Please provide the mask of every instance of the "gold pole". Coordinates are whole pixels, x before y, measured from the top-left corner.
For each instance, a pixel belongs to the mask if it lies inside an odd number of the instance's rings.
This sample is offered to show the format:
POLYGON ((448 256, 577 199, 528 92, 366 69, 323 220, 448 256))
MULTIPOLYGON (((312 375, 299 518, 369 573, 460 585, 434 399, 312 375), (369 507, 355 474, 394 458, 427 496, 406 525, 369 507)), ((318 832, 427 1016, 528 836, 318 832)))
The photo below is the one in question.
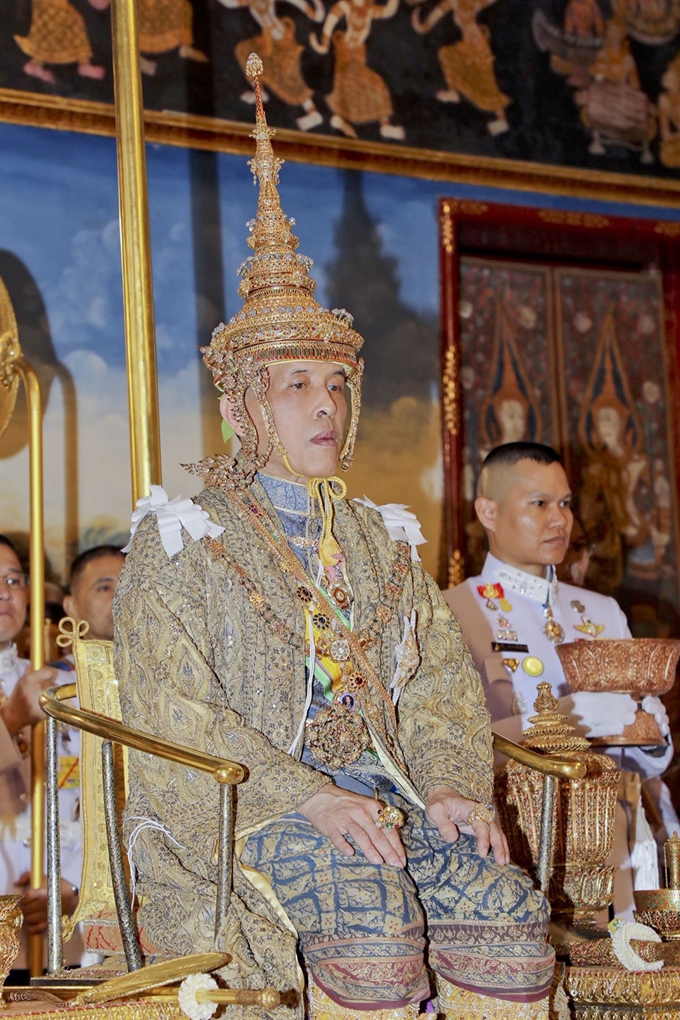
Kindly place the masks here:
MULTIPOLYGON (((42 401, 38 378, 32 367, 22 358, 17 358, 12 364, 23 380, 26 393, 29 422, 30 528, 30 657, 32 671, 40 669, 45 665, 44 623, 45 610, 44 585, 43 458, 42 453, 42 401)), ((44 845, 45 723, 34 725, 31 742, 31 887, 35 889, 42 886, 44 871, 44 845)), ((31 976, 43 975, 43 939, 41 935, 31 935, 29 939, 29 968, 31 976)))
POLYGON ((160 436, 152 279, 141 76, 138 43, 136 0, 112 0, 113 53, 123 290, 128 387, 133 502, 150 493, 150 484, 161 484, 160 436))

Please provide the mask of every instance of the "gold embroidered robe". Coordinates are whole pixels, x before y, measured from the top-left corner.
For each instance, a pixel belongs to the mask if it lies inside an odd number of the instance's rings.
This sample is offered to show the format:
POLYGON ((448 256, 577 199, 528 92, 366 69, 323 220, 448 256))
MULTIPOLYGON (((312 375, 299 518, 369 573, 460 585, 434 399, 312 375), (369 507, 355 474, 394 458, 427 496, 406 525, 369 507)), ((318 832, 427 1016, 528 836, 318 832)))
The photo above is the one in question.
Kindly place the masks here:
MULTIPOLYGON (((282 573, 273 552, 248 519, 218 488, 209 488, 197 500, 225 530, 219 539, 226 557, 217 557, 204 539, 193 543, 185 532, 185 548, 170 560, 161 544, 155 518, 149 517, 138 527, 115 596, 116 658, 124 721, 147 731, 245 764, 249 775, 236 793, 236 838, 296 809, 329 779, 299 760, 301 748, 289 755, 304 710, 306 689, 304 607, 296 597, 296 579, 282 573), (264 618, 246 578, 264 598, 272 625, 264 618)), ((395 647, 402 638, 404 619, 416 608, 421 664, 403 691, 397 710, 398 730, 395 734, 384 700, 373 700, 370 723, 398 769, 406 771, 423 800, 431 786, 446 783, 467 797, 484 802, 492 797, 491 732, 481 684, 458 626, 434 582, 417 562, 411 564, 392 616, 366 651, 387 692, 395 670, 395 647)), ((145 828, 136 841, 133 857, 139 873, 137 889, 144 901, 139 917, 149 938, 165 953, 209 952, 213 947, 219 793, 213 778, 131 751, 127 832, 146 817, 159 821, 166 832, 145 828)), ((230 984, 290 988, 296 985, 295 935, 286 926, 274 899, 261 894, 237 864, 231 906, 219 944, 236 957, 224 973, 230 984)), ((355 632, 363 633, 384 596, 397 551, 376 511, 354 502, 337 502, 334 533, 343 551, 354 594, 355 632)), ((277 515, 257 480, 250 490, 281 530, 277 515)))

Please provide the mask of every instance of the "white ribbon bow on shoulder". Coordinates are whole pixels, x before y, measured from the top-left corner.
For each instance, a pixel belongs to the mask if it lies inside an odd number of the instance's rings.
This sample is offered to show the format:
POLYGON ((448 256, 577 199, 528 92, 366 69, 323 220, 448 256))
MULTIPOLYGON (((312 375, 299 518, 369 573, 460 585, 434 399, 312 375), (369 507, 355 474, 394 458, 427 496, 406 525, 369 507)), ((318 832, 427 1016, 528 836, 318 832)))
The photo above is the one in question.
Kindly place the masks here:
POLYGON ((428 543, 422 534, 421 527, 415 514, 408 510, 407 505, 401 504, 393 504, 377 505, 365 496, 363 500, 356 497, 355 501, 370 508, 377 510, 380 514, 390 537, 394 541, 405 541, 410 545, 412 560, 418 563, 421 559, 416 549, 417 545, 428 543))
POLYGON ((169 559, 183 549, 182 528, 183 526, 195 542, 207 535, 213 538, 223 533, 224 528, 215 524, 210 518, 208 513, 190 499, 178 496, 170 500, 164 489, 157 485, 151 485, 151 495, 139 499, 136 505, 137 509, 132 513, 132 523, 129 544, 121 551, 128 552, 135 534, 143 519, 149 514, 156 514, 161 541, 169 559))

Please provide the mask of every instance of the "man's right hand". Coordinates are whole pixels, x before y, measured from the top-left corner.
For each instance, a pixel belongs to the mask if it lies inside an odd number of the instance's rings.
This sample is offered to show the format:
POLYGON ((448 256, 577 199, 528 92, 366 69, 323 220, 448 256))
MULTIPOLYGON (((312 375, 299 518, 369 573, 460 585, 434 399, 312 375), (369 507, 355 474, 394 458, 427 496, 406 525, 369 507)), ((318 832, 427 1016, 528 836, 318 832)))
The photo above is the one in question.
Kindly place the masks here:
POLYGON ((16 684, 11 694, 0 708, 0 716, 11 736, 16 736, 26 725, 33 725, 44 720, 45 715, 39 703, 39 697, 42 692, 50 687, 57 685, 59 677, 58 671, 52 667, 43 667, 42 669, 25 673, 16 684))
POLYGON ((386 864, 401 868, 405 867, 406 855, 397 829, 381 829, 375 824, 383 805, 378 800, 348 791, 329 783, 321 788, 297 809, 346 857, 354 856, 355 850, 345 837, 349 836, 363 852, 370 864, 386 864))

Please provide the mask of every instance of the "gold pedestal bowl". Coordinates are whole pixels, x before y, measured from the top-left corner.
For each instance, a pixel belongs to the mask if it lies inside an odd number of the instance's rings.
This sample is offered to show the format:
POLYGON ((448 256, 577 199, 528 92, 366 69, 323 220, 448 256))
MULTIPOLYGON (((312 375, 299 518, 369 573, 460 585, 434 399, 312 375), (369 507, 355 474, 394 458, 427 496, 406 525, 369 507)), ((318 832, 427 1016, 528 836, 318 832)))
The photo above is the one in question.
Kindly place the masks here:
POLYGON ((654 890, 640 890, 634 892, 635 909, 634 914, 636 920, 653 928, 667 941, 673 941, 680 940, 680 890, 670 889, 658 889, 654 890))
MULTIPOLYGON (((646 696, 660 696, 669 692, 675 680, 677 662, 680 655, 680 640, 661 638, 602 639, 577 641, 556 646, 569 690, 573 693, 581 691, 628 693, 640 704, 646 696)), ((654 718, 639 707, 634 722, 625 728, 621 735, 601 736, 590 743, 608 745, 664 745, 666 742, 654 718)))

